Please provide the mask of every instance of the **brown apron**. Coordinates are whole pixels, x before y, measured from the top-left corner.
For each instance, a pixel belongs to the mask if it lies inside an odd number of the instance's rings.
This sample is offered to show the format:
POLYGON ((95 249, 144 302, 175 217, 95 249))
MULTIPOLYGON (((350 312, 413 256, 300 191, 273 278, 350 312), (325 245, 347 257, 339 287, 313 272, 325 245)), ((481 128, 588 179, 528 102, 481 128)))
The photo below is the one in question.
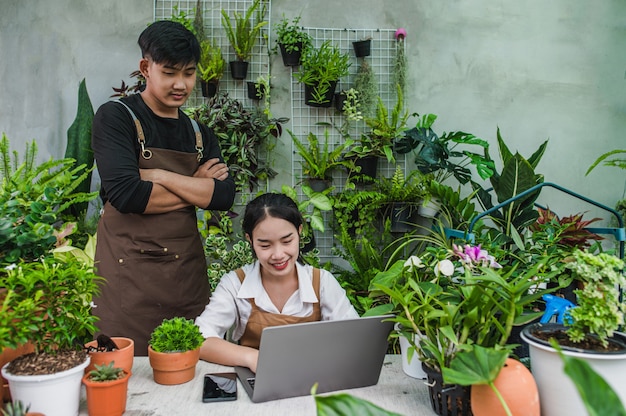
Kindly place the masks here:
MULTIPOLYGON (((257 349, 259 348, 261 336, 263 329, 267 327, 309 322, 317 321, 321 321, 321 312, 319 300, 320 298, 320 270, 314 267, 312 283, 315 293, 319 301, 313 305, 313 311, 311 315, 307 317, 298 317, 268 312, 262 310, 258 307, 253 299, 248 299, 252 308, 244 333, 239 341, 240 345, 251 347, 257 349)), ((237 269, 236 272, 241 282, 243 283, 245 276, 242 269, 237 269)))
MULTIPOLYGON (((132 338, 135 343, 135 355, 145 356, 151 332, 163 319, 181 316, 190 319, 196 318, 208 303, 210 294, 205 256, 197 225, 196 209, 192 206, 162 214, 145 214, 121 213, 107 202, 97 230, 97 247, 95 260, 98 274, 106 279, 100 288, 100 294, 94 297, 94 314, 101 319, 97 324, 100 332, 110 336, 122 336, 132 338)), ((143 145, 143 136, 138 125, 142 154, 139 158, 139 167, 144 169, 159 168, 191 176, 198 167, 199 157, 197 153, 188 153, 157 148, 145 149, 143 145)))

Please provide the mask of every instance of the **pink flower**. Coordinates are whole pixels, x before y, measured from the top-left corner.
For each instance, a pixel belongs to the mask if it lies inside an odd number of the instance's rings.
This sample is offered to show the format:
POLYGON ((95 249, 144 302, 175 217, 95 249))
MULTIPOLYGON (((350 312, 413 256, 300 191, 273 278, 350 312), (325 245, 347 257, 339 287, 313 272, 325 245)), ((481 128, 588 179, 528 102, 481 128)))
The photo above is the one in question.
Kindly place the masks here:
POLYGON ((482 249, 480 245, 474 246, 466 245, 462 247, 453 244, 453 253, 461 259, 461 262, 470 267, 478 266, 494 268, 501 268, 502 266, 498 264, 493 256, 489 255, 487 251, 482 249))
POLYGON ((403 40, 407 35, 407 33, 405 29, 404 28, 400 28, 396 30, 395 35, 396 40, 403 40))

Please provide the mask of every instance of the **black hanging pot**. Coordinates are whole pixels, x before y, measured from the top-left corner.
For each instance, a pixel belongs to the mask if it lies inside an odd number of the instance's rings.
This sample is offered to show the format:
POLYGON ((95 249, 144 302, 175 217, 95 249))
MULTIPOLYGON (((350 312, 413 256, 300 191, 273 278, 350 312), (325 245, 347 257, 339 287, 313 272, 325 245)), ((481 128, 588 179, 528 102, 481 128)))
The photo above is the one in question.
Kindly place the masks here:
POLYGON ((357 41, 353 42, 353 46, 355 53, 356 57, 365 57, 370 55, 371 53, 371 39, 364 39, 366 40, 357 41))
POLYGON ((350 177, 351 176, 355 182, 360 182, 362 183, 371 181, 377 177, 378 156, 366 156, 364 157, 359 157, 354 159, 354 163, 356 167, 360 167, 360 171, 358 172, 355 171, 350 173, 350 177))
POLYGON ((338 81, 331 81, 325 85, 327 87, 325 91, 323 91, 323 97, 318 100, 315 99, 319 90, 323 89, 324 85, 310 85, 305 84, 304 88, 305 92, 305 104, 312 107, 319 107, 326 108, 331 107, 336 87, 338 81))
POLYGON ((218 88, 218 83, 216 82, 211 82, 201 81, 201 88, 202 96, 206 98, 210 98, 215 96, 217 92, 218 88))
POLYGON ((291 51, 287 51, 283 44, 279 44, 279 45, 284 66, 299 66, 302 52, 302 42, 298 42, 296 45, 296 48, 291 51))
POLYGON ((423 363, 422 367, 427 376, 427 382, 429 395, 432 409, 437 415, 444 416, 471 416, 470 390, 470 386, 453 385, 449 384, 444 384, 442 375, 440 371, 435 370, 423 363))
POLYGON ((264 85, 262 84, 257 85, 255 82, 249 81, 247 83, 247 94, 248 98, 255 100, 260 100, 264 95, 264 85))
POLYGON ((250 64, 246 61, 231 61, 230 63, 231 75, 233 79, 242 80, 246 78, 248 69, 248 64, 250 64))

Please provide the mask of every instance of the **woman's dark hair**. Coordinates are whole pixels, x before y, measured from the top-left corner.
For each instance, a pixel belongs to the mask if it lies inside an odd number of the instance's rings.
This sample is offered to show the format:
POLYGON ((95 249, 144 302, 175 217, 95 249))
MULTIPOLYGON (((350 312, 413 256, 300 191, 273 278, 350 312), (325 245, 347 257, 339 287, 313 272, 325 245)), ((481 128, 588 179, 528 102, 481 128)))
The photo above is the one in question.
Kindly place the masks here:
POLYGON ((258 223, 267 217, 279 218, 287 221, 293 224, 298 231, 303 222, 303 218, 296 203, 289 197, 280 193, 267 193, 259 196, 248 203, 246 207, 243 219, 242 226, 243 232, 252 238, 252 232, 258 223))
POLYGON ((140 35, 138 41, 142 53, 142 57, 146 58, 148 57, 158 64, 168 65, 173 67, 184 66, 190 63, 197 64, 200 58, 200 48, 199 43, 195 35, 180 23, 168 20, 162 20, 150 24, 140 35))

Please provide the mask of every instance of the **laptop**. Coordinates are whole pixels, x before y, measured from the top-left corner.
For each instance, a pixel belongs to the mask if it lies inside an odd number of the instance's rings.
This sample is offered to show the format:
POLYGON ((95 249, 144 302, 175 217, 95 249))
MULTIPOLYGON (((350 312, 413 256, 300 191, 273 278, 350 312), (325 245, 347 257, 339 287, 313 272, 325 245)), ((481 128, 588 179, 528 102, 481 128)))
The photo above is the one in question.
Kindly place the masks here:
POLYGON ((318 384, 317 393, 321 393, 368 386, 377 384, 388 346, 388 337, 394 322, 384 321, 393 315, 389 315, 344 320, 324 321, 278 326, 265 328, 262 333, 256 374, 246 367, 235 367, 236 372, 244 388, 254 403, 299 396, 309 395, 314 384, 318 384))

